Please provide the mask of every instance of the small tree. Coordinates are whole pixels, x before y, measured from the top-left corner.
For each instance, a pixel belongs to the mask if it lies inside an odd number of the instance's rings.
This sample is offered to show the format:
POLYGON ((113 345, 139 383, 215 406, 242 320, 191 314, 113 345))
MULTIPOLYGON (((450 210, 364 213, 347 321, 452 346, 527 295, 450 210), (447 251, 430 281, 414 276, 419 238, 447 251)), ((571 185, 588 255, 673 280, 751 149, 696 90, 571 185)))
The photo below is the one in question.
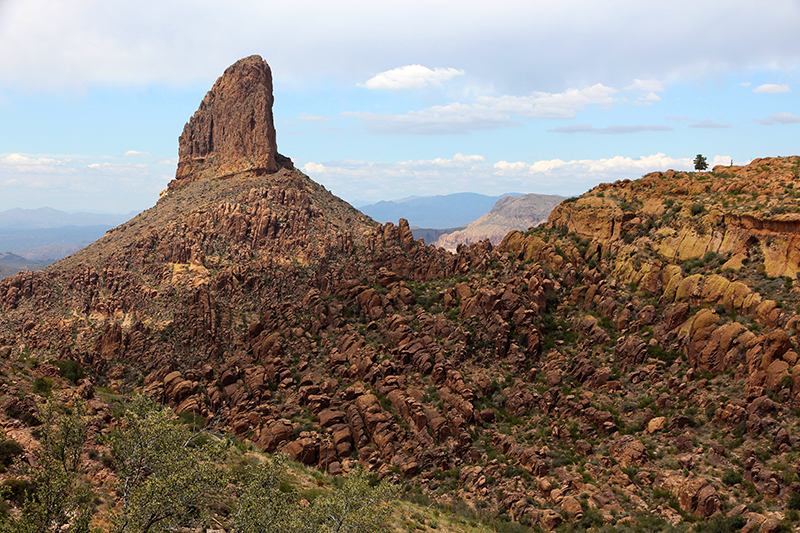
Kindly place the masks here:
POLYGON ((298 508, 294 492, 287 493, 281 490, 281 483, 286 481, 286 458, 282 455, 277 455, 262 463, 247 465, 234 481, 237 488, 238 498, 233 516, 236 533, 256 533, 293 532, 299 530, 299 517, 304 513, 298 508))
POLYGON ((219 463, 224 457, 224 451, 202 434, 194 434, 185 426, 176 421, 172 412, 157 405, 147 397, 139 395, 131 402, 111 440, 119 483, 118 492, 121 498, 121 512, 114 517, 116 533, 128 532, 145 533, 159 531, 171 531, 191 523, 221 495, 227 479, 219 463))
POLYGON ((237 483, 238 493, 237 507, 234 513, 235 533, 378 533, 386 530, 385 523, 391 512, 389 502, 396 497, 396 488, 384 482, 373 484, 370 475, 359 467, 345 478, 340 488, 319 496, 308 506, 302 506, 297 501, 295 493, 281 491, 281 482, 285 480, 287 467, 284 456, 275 456, 264 463, 247 466, 237 483))
MULTIPOLYGON (((0 525, 0 532, 35 533, 55 532, 88 533, 89 529, 91 493, 79 477, 82 465, 81 455, 86 439, 86 409, 82 403, 76 402, 71 406, 61 405, 52 400, 39 407, 42 424, 39 429, 41 433, 41 446, 36 453, 37 464, 28 471, 32 489, 26 493, 18 519, 6 515, 0 525)), ((24 470, 27 465, 18 463, 24 470)))
POLYGON ((359 467, 345 478, 343 485, 340 489, 317 498, 304 515, 303 532, 332 533, 377 533, 385 530, 384 525, 391 512, 388 502, 396 498, 396 488, 384 482, 373 486, 369 473, 359 467))
POLYGON ((699 153, 693 161, 695 170, 700 171, 706 170, 708 167, 707 158, 699 153))

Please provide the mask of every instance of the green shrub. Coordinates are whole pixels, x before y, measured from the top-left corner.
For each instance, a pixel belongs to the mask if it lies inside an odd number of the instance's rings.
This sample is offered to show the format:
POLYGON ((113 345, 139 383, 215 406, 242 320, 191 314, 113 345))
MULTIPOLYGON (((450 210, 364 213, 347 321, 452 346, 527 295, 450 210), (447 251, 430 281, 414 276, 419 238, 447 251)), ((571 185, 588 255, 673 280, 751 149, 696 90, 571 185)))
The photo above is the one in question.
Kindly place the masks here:
POLYGON ((79 380, 84 378, 85 376, 83 368, 75 361, 71 360, 64 360, 60 361, 56 361, 55 366, 59 368, 61 377, 69 381, 75 386, 79 380))
POLYGON ((12 478, 4 480, 2 485, 8 490, 7 499, 14 501, 14 502, 21 503, 25 500, 26 494, 32 492, 34 487, 30 481, 24 479, 12 478))
POLYGON ((14 459, 24 451, 23 447, 19 443, 12 439, 7 439, 0 441, 0 464, 7 466, 11 465, 14 459))
POLYGON ((731 469, 726 469, 723 474, 722 478, 722 482, 726 485, 731 486, 738 484, 742 482, 742 477, 740 473, 731 469))
POLYGON ((730 516, 725 516, 718 514, 703 522, 699 522, 695 527, 694 531, 698 533, 738 533, 746 525, 747 521, 742 515, 730 516))
POLYGON ((787 507, 792 510, 800 510, 800 493, 794 491, 790 493, 786 503, 787 507))
POLYGON ((43 377, 38 377, 33 380, 33 384, 32 388, 33 392, 41 396, 45 397, 49 397, 52 393, 52 388, 53 382, 51 378, 43 377))

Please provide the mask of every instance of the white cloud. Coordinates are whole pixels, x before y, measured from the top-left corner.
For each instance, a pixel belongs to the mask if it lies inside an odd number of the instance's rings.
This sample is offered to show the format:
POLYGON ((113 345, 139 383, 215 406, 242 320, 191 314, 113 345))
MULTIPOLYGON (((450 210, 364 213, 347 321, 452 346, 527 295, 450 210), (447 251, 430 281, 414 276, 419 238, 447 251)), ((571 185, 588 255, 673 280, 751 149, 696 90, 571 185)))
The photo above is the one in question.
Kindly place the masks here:
POLYGON ((745 88, 750 86, 751 84, 751 82, 742 82, 740 85, 745 88))
POLYGON ((628 134, 649 131, 672 131, 675 129, 669 126, 657 125, 648 126, 644 125, 625 126, 627 125, 617 125, 600 128, 596 128, 588 124, 559 127, 547 130, 548 132, 573 134, 574 133, 588 133, 606 135, 628 134))
POLYGON ((496 111, 513 115, 542 119, 570 119, 575 117, 576 111, 585 109, 588 105, 611 105, 614 101, 613 95, 617 90, 600 84, 595 85, 582 89, 576 89, 572 88, 560 93, 535 92, 527 96, 521 96, 479 97, 476 103, 485 105, 496 111))
POLYGON ((303 171, 308 174, 312 174, 325 173, 326 169, 324 165, 312 162, 309 162, 302 167, 303 171))
POLYGON ((125 158, 126 157, 149 157, 153 155, 148 152, 142 152, 134 150, 129 150, 124 153, 125 158))
POLYGON ((752 90, 753 93, 774 94, 789 92, 790 90, 789 85, 765 84, 752 90))
POLYGON ((418 89, 429 85, 438 85, 455 77, 464 74, 464 71, 453 68, 437 68, 431 69, 418 64, 400 67, 380 73, 373 77, 363 84, 358 84, 369 89, 418 89))
POLYGON ((443 106, 434 106, 418 111, 413 111, 403 114, 380 114, 369 112, 355 112, 343 113, 342 116, 357 118, 365 122, 371 132, 385 134, 464 134, 472 131, 497 129, 522 125, 507 114, 483 105, 475 105, 454 103, 443 106))
POLYGON ((401 134, 463 134, 472 131, 497 129, 522 125, 516 117, 539 119, 568 119, 576 117, 576 112, 584 109, 590 105, 608 106, 614 102, 613 94, 618 91, 600 84, 582 89, 569 89, 560 93, 535 92, 525 96, 506 95, 497 97, 487 96, 479 96, 471 103, 454 102, 444 105, 438 105, 402 114, 381 114, 369 112, 345 112, 341 116, 357 118, 364 121, 370 130, 376 133, 401 134))
POLYGON ((65 162, 63 161, 48 157, 29 157, 21 154, 13 153, 0 158, 0 172, 13 172, 30 174, 31 173, 54 172, 60 172, 69 171, 64 167, 65 162))
POLYGON ((471 163, 482 162, 487 161, 485 157, 481 155, 467 155, 459 153, 456 153, 453 158, 453 162, 464 163, 471 163))
POLYGON ((646 92, 662 92, 665 90, 661 81, 655 80, 645 80, 635 79, 633 84, 625 88, 627 90, 636 90, 646 92))
MULTIPOLYGON (((667 156, 663 153, 658 153, 653 155, 636 158, 617 156, 610 158, 563 161, 559 159, 538 161, 531 164, 520 162, 510 163, 502 160, 494 165, 495 174, 503 176, 523 175, 532 176, 542 175, 565 181, 570 177, 574 178, 575 183, 597 183, 608 180, 612 181, 625 178, 634 179, 645 173, 655 171, 671 169, 680 170, 690 170, 693 166, 693 158, 674 158, 667 156)), ((728 164, 732 158, 728 156, 715 156, 709 159, 711 165, 728 164)))
POLYGON ((110 212, 126 212, 151 206, 157 201, 159 191, 163 189, 172 176, 153 173, 148 164, 126 162, 124 157, 118 157, 48 156, 12 153, 0 155, 0 183, 4 183, 3 194, 0 209, 15 207, 29 208, 47 206, 67 210, 83 209, 100 210, 110 212))
POLYGON ((657 102, 661 101, 661 98, 653 92, 648 92, 648 93, 638 98, 639 101, 645 105, 652 105, 653 102, 657 102))
POLYGON ((709 119, 698 122, 689 125, 690 128, 707 129, 716 129, 731 128, 733 125, 729 124, 718 123, 709 119))
MULTIPOLYGON (((466 156, 457 154, 451 158, 441 158, 395 162, 367 162, 358 160, 328 161, 323 164, 309 163, 301 167, 315 180, 323 184, 335 194, 357 205, 417 195, 422 196, 470 191, 485 194, 498 194, 502 192, 541 193, 568 195, 580 194, 601 182, 623 179, 635 179, 648 172, 668 169, 689 170, 693 168, 692 157, 674 158, 661 153, 636 158, 617 156, 609 158, 564 161, 560 159, 542 160, 530 163, 521 161, 498 161, 493 163, 478 155, 466 156)), ((729 164, 730 156, 708 157, 710 165, 729 164)))
POLYGON ((792 124, 800 122, 800 117, 793 114, 789 112, 783 112, 774 114, 764 119, 758 119, 754 121, 764 125, 782 124, 783 125, 792 124))

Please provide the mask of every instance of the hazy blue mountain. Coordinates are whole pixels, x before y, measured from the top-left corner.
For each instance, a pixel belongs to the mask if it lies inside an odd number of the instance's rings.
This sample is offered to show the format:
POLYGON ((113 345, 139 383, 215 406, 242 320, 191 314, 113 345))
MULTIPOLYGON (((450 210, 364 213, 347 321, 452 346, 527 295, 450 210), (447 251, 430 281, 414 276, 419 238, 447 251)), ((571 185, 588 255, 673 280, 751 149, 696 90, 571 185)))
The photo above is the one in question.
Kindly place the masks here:
POLYGON ((129 220, 139 213, 135 212, 124 214, 103 214, 79 212, 75 213, 68 213, 47 207, 33 209, 15 208, 0 212, 0 228, 25 228, 29 229, 38 228, 53 228, 69 226, 104 226, 108 228, 115 227, 129 220))
POLYGON ((519 192, 494 196, 490 196, 474 193, 455 193, 455 194, 420 197, 410 197, 393 201, 384 201, 360 207, 361 211, 379 222, 392 222, 396 224, 400 218, 406 218, 411 226, 436 229, 455 228, 465 225, 479 218, 490 211, 497 201, 504 196, 520 196, 519 192))
POLYGON ((131 219, 137 213, 117 214, 69 213, 45 207, 36 209, 26 209, 16 208, 0 212, 0 278, 12 275, 21 270, 33 270, 40 269, 73 253, 102 237, 109 230, 131 219))
POLYGON ((13 252, 26 258, 25 250, 35 249, 46 247, 81 244, 85 245, 95 241, 102 237, 106 231, 115 226, 107 225, 98 225, 94 226, 72 226, 41 228, 6 228, 0 227, 0 252, 13 252))
POLYGON ((2 278, 13 275, 22 270, 38 270, 50 265, 54 261, 31 261, 18 255, 10 253, 0 253, 0 278, 2 278))

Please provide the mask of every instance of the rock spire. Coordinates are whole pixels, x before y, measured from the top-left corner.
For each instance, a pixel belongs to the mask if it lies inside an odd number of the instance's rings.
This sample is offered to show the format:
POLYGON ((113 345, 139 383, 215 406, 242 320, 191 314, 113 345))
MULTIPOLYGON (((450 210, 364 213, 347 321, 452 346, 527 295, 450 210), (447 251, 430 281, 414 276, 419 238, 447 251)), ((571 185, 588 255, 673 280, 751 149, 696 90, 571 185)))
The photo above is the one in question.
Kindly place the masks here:
POLYGON ((260 174, 276 172, 285 158, 278 156, 272 110, 273 100, 271 71, 269 66, 258 54, 241 59, 227 68, 204 98, 198 109, 185 126, 179 138, 179 161, 175 179, 169 185, 169 189, 176 189, 198 179, 209 178, 224 178, 245 172, 260 174))

